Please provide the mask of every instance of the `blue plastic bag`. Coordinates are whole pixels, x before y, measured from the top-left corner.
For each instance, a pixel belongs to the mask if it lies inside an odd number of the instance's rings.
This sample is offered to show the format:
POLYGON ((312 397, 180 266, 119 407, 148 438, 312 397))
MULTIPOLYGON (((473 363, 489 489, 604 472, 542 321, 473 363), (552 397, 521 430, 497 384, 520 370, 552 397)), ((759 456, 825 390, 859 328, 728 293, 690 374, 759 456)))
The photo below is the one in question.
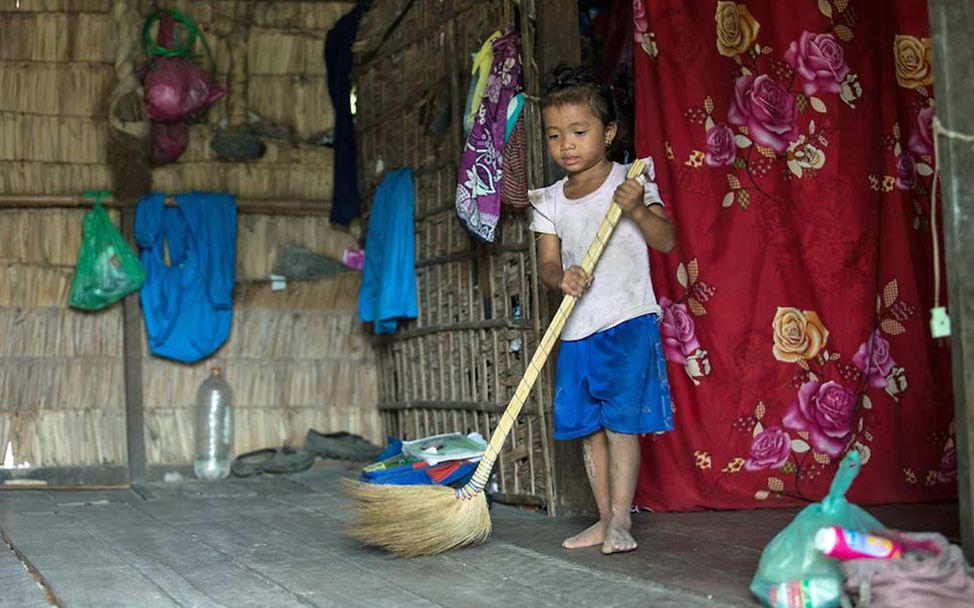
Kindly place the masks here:
POLYGON ((840 606, 841 590, 843 578, 836 560, 826 557, 814 547, 814 536, 819 529, 834 525, 864 533, 885 528, 881 523, 861 508, 848 502, 845 495, 861 468, 861 458, 858 451, 851 450, 839 465, 828 494, 822 502, 809 505, 765 547, 750 588, 764 605, 776 608, 835 608, 840 606))

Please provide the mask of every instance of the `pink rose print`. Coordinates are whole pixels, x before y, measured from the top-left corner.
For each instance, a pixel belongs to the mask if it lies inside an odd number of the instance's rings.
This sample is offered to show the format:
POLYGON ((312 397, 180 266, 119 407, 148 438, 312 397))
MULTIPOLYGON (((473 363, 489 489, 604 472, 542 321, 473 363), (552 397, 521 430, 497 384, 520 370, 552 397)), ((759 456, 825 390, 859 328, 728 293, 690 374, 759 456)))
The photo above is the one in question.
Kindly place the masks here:
POLYGON ((713 126, 706 132, 706 147, 705 162, 712 167, 730 166, 734 162, 737 152, 733 131, 725 124, 721 123, 713 126))
POLYGON ((955 447, 949 447, 944 453, 941 459, 937 476, 937 480, 942 483, 945 483, 955 479, 957 472, 957 456, 955 447))
POLYGON ((852 360, 853 364, 864 374, 870 388, 885 388, 887 384, 887 379, 896 364, 891 355, 889 343, 880 332, 876 330, 868 342, 862 344, 852 360))
POLYGON ((662 318, 660 327, 665 356, 669 361, 686 365, 690 355, 700 348, 700 344, 695 335, 695 325, 685 304, 673 302, 664 297, 659 301, 662 309, 662 318))
POLYGON ((729 123, 746 127, 752 140, 771 149, 780 154, 786 150, 789 143, 798 139, 799 131, 795 123, 796 111, 794 100, 787 90, 767 75, 754 76, 746 75, 736 79, 735 92, 728 114, 729 123))
POLYGON ((904 190, 912 190, 916 182, 916 170, 915 161, 909 153, 903 152, 895 159, 896 175, 894 184, 897 189, 904 190))
POLYGON ((791 452, 791 439, 785 431, 778 427, 772 427, 765 430, 754 437, 748 457, 745 462, 745 469, 749 471, 772 469, 779 467, 786 462, 791 452))
POLYGON ((846 444, 857 408, 857 397, 851 390, 833 381, 822 383, 818 380, 811 380, 800 387, 797 399, 792 403, 783 420, 785 426, 809 433, 809 442, 816 450, 833 457, 840 455, 846 444))
POLYGON ((935 113, 935 109, 932 105, 922 109, 918 114, 916 128, 911 134, 909 140, 909 149, 917 155, 925 156, 932 156, 934 152, 933 141, 933 128, 932 123, 935 113))
POLYGON ((633 0, 634 39, 637 44, 641 44, 643 40, 642 36, 647 33, 649 26, 648 18, 642 0, 633 0))
POLYGON ((788 64, 795 69, 802 82, 805 95, 811 95, 818 91, 833 93, 841 92, 843 80, 849 72, 849 68, 845 61, 842 48, 832 33, 814 33, 805 30, 798 40, 792 42, 784 56, 788 64))

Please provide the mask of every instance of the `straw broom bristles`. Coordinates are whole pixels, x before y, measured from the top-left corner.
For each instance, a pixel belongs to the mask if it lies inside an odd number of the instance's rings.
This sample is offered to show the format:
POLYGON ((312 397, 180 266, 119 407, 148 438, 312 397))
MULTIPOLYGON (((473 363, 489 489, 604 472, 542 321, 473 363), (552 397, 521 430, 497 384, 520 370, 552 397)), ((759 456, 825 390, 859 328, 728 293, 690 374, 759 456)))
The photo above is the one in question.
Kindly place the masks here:
POLYGON ((467 545, 483 542, 490 535, 491 523, 485 495, 481 492, 469 499, 458 499, 453 488, 438 486, 403 486, 370 484, 344 479, 343 488, 346 495, 358 502, 354 506, 357 518, 347 531, 351 536, 400 556, 409 557, 438 554, 467 545))
MULTIPOLYGON (((490 533, 491 525, 485 497, 483 492, 494 464, 535 382, 577 301, 575 297, 566 295, 531 359, 526 372, 492 434, 487 447, 470 481, 458 490, 437 486, 406 486, 366 484, 343 479, 343 490, 356 502, 351 505, 357 516, 349 528, 349 534, 361 540, 366 544, 383 548, 395 554, 408 557, 441 553, 485 540, 490 533)), ((587 275, 592 273, 621 215, 621 208, 613 202, 581 264, 587 275)), ((632 179, 642 174, 645 166, 642 160, 636 160, 629 168, 627 178, 632 179)))

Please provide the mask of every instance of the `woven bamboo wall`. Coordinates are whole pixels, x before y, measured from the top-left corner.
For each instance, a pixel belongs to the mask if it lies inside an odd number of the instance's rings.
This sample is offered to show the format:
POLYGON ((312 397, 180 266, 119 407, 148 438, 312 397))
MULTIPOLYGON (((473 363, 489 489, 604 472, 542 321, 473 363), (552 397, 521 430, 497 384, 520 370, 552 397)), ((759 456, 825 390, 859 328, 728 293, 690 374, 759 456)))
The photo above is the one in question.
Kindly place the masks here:
MULTIPOLYGON (((287 243, 335 257, 357 241, 348 233, 332 229, 325 218, 242 215, 238 224, 238 280, 232 337, 212 361, 188 367, 143 355, 143 391, 149 464, 187 464, 192 458, 192 408, 196 390, 213 361, 222 364, 236 396, 236 452, 300 441, 307 429, 356 431, 377 442, 382 439, 377 403, 375 356, 354 316, 359 276, 353 272, 325 280, 290 284, 284 292, 271 292, 265 278, 287 243)), ((121 309, 117 306, 98 314, 83 314, 65 307, 80 240, 82 210, 0 210, 0 452, 9 440, 15 443, 15 460, 39 466, 121 464, 126 460, 121 309)), ((113 82, 114 34, 110 0, 23 0, 0 5, 0 194, 76 194, 84 190, 107 188, 105 99, 113 82)), ((289 126, 299 141, 332 128, 333 118, 327 90, 322 52, 326 33, 351 4, 310 2, 254 2, 249 38, 248 109, 270 121, 289 126)), ((223 101, 207 114, 207 123, 192 127, 190 147, 178 163, 153 171, 154 187, 161 191, 228 191, 242 197, 320 202, 326 210, 331 190, 332 151, 327 147, 268 139, 266 156, 248 165, 215 162, 207 144, 226 108, 223 101)), ((207 31, 219 0, 155 2, 183 11, 207 31)), ((217 80, 227 82, 226 42, 206 31, 217 60, 217 80)), ((147 15, 149 1, 139 5, 147 15)))
MULTIPOLYGON (((526 212, 504 208, 499 242, 489 248, 478 247, 460 226, 455 214, 456 175, 462 140, 459 120, 469 83, 469 58, 493 30, 509 27, 515 17, 513 2, 460 0, 414 3, 385 42, 381 37, 408 4, 405 0, 378 0, 365 16, 359 35, 357 71, 358 100, 357 133, 363 167, 372 168, 380 158, 385 167, 413 167, 416 181, 415 235, 420 317, 379 347, 379 402, 385 428, 390 435, 408 438, 453 431, 477 431, 488 437, 522 376, 540 335, 540 312, 533 243, 526 212), (445 135, 431 132, 424 103, 445 91, 449 91, 452 125, 445 135)), ((497 498, 517 503, 552 504, 551 465, 549 449, 550 381, 543 373, 531 401, 525 406, 498 462, 497 498)))

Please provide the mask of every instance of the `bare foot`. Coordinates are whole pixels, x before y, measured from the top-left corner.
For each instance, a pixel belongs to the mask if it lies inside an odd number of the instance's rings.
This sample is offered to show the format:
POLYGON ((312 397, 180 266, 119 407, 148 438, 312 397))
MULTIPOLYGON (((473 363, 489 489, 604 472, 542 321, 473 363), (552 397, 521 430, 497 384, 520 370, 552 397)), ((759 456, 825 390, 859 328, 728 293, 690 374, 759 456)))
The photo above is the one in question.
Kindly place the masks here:
POLYGON ((563 541, 562 546, 567 549, 574 549, 604 544, 606 537, 606 527, 604 522, 600 520, 596 523, 582 532, 563 541))
POLYGON ((632 551, 636 549, 638 545, 630 533, 629 529, 631 524, 628 522, 619 522, 613 519, 608 525, 604 541, 602 544, 601 552, 606 555, 617 553, 622 553, 632 551))

